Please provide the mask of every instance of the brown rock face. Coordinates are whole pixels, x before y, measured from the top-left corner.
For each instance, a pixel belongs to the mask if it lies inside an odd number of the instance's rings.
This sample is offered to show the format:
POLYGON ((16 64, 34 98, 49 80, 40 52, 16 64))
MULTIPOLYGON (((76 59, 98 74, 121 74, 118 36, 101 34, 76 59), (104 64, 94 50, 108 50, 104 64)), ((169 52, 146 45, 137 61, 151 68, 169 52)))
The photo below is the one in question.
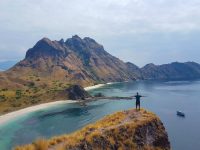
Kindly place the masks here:
POLYGON ((163 149, 170 149, 170 145, 167 134, 163 125, 162 122, 156 120, 152 120, 154 121, 148 123, 143 126, 138 126, 140 127, 136 128, 134 139, 138 146, 138 149, 145 147, 145 145, 149 145, 151 147, 159 147, 163 149))
POLYGON ((95 123, 93 129, 91 126, 90 131, 87 131, 86 137, 81 141, 73 146, 66 144, 66 148, 72 150, 91 150, 98 149, 102 150, 106 149, 111 150, 120 149, 127 150, 131 149, 132 150, 153 150, 157 149, 162 150, 170 150, 170 144, 167 133, 161 121, 153 114, 149 113, 144 110, 138 112, 134 110, 133 110, 123 112, 120 112, 105 118, 99 122, 95 123), (96 131, 95 125, 98 125, 102 123, 102 127, 96 131), (110 121, 114 121, 111 126, 105 126, 110 121), (116 123, 115 120, 120 119, 118 118, 123 119, 116 123), (122 115, 124 117, 119 117, 122 115))
POLYGON ((91 97, 89 93, 88 92, 84 90, 84 88, 78 85, 73 85, 71 86, 65 90, 59 92, 58 94, 64 96, 64 97, 68 97, 68 99, 73 100, 83 100, 87 98, 91 97))

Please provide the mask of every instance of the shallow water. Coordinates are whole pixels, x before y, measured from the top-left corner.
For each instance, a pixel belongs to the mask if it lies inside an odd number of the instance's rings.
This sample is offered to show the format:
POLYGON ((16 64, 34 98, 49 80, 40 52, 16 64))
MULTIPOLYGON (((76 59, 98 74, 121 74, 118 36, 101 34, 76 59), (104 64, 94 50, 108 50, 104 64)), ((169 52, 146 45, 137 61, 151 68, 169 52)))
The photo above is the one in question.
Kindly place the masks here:
MULTIPOLYGON (((200 110, 200 81, 169 81, 171 82, 163 81, 135 81, 137 82, 132 82, 112 84, 90 91, 91 95, 100 92, 107 96, 129 96, 134 95, 137 91, 146 97, 142 99, 142 107, 150 110, 156 113, 160 117, 166 128, 169 135, 170 141, 173 149, 178 150, 186 150, 190 149, 194 150, 198 150, 200 146, 199 138, 200 140, 200 116, 199 118, 200 110), (180 110, 186 113, 186 118, 181 118, 176 116, 176 110, 180 110)), ((61 104, 47 109, 28 114, 25 116, 20 117, 20 119, 14 120, 6 125, 0 127, 0 150, 7 150, 16 145, 29 143, 38 138, 39 137, 43 137, 47 138, 65 133, 69 133, 81 128, 87 124, 95 121, 110 113, 120 110, 128 109, 134 107, 135 102, 128 100, 99 100, 99 101, 87 103, 87 106, 81 106, 77 103, 65 104, 66 105, 61 104)))

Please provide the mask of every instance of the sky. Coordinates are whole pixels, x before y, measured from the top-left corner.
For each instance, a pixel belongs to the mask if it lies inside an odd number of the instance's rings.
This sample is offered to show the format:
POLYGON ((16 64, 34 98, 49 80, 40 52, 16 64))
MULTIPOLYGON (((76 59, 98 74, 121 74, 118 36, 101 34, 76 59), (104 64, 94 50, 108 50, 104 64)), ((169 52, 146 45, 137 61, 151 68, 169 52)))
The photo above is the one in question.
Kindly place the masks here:
POLYGON ((181 62, 192 61, 200 62, 200 4, 200 0, 83 0, 0 0, 0 61, 15 60, 20 60, 24 58, 26 52, 29 48, 33 47, 36 42, 44 37, 48 37, 52 40, 59 40, 62 38, 66 39, 76 34, 83 38, 84 37, 91 37, 104 46, 105 50, 124 61, 129 61, 134 63, 139 66, 143 66, 148 63, 161 64, 177 61, 181 62))

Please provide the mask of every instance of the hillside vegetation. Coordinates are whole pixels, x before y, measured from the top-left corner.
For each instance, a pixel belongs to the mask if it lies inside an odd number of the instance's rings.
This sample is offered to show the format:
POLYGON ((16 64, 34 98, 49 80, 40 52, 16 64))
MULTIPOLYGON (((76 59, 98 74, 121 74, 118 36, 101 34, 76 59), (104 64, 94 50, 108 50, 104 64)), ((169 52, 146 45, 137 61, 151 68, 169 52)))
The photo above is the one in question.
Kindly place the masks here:
POLYGON ((44 88, 33 85, 24 89, 15 89, 17 90, 11 89, 0 89, 0 114, 4 114, 13 111, 21 109, 30 106, 36 105, 38 104, 50 102, 58 100, 64 100, 68 99, 73 100, 80 100, 85 99, 90 97, 90 96, 81 86, 77 85, 71 85, 69 84, 62 87, 63 86, 55 86, 59 83, 55 81, 55 85, 51 88, 44 88))

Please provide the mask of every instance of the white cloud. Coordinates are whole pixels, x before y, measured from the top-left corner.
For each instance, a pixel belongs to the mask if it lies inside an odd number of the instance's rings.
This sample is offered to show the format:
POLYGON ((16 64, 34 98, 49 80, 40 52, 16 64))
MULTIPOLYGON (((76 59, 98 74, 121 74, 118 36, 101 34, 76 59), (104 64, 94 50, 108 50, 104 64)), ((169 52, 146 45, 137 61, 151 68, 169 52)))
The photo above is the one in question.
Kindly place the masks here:
POLYGON ((136 32, 146 31, 144 32, 161 31, 175 31, 179 30, 183 31, 190 30, 199 29, 200 21, 199 22, 200 15, 200 11, 199 9, 200 3, 196 0, 187 1, 189 0, 156 0, 152 1, 148 0, 93 0, 56 0, 52 1, 46 0, 1 0, 0 5, 0 14, 1 28, 8 29, 8 30, 27 31, 44 30, 58 32, 64 31, 68 32, 72 29, 80 32, 84 32, 83 29, 86 28, 85 34, 86 33, 96 30, 97 34, 101 34, 105 30, 109 33, 115 32, 118 30, 129 33, 129 30, 136 32))
MULTIPOLYGON (((187 34, 191 35, 195 32, 200 32, 200 0, 128 0, 60 0, 0 0, 0 51, 15 51, 19 53, 19 58, 25 50, 32 46, 36 41, 45 36, 49 37, 52 39, 57 39, 63 37, 68 37, 74 34, 78 34, 82 36, 90 36, 102 42, 105 42, 111 53, 115 51, 116 46, 111 46, 112 42, 109 43, 105 40, 112 41, 117 41, 112 37, 117 37, 121 40, 119 41, 131 46, 125 49, 131 53, 135 47, 126 42, 126 37, 133 38, 137 37, 144 38, 144 40, 137 44, 136 48, 141 49, 141 55, 146 52, 143 47, 143 43, 150 42, 154 43, 155 40, 145 39, 146 36, 150 34, 155 35, 156 32, 164 35, 170 33, 171 37, 164 40, 174 39, 173 34, 187 34)), ((159 49, 166 49, 166 45, 158 45, 159 49)), ((124 49, 119 42, 114 44, 124 49)), ((136 61, 136 63, 141 61, 141 64, 147 62, 144 60, 136 61)), ((158 35, 150 37, 157 39, 158 35)), ((9 57, 5 55, 0 57, 9 57)), ((153 55, 154 50, 151 50, 153 55)))

